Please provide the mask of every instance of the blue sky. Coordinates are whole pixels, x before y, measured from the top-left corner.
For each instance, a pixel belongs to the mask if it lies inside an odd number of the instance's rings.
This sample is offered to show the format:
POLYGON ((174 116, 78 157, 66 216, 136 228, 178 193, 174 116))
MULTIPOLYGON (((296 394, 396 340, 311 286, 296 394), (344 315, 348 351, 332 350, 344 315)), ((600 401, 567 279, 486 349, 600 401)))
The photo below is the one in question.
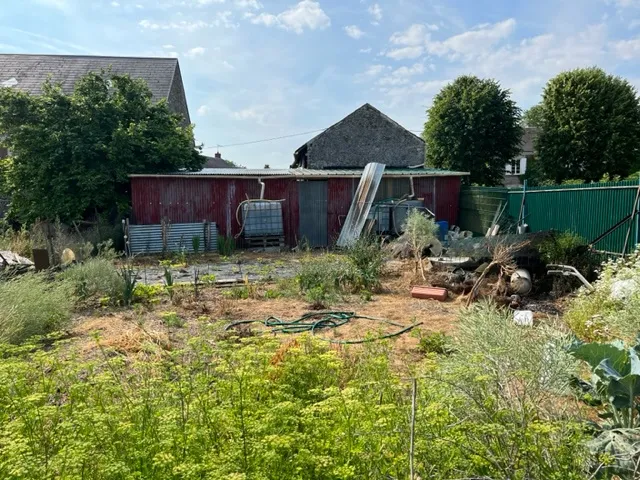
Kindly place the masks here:
POLYGON ((367 101, 411 130, 421 130, 433 97, 444 85, 462 73, 498 79, 523 109, 537 103, 546 80, 569 68, 598 65, 640 87, 640 0, 306 0, 0 0, 0 51, 6 53, 49 53, 152 56, 175 56, 179 58, 197 140, 205 144, 207 154, 213 154, 218 144, 224 157, 249 167, 288 167, 294 150, 314 134, 237 147, 227 145, 312 131, 328 127, 367 101))

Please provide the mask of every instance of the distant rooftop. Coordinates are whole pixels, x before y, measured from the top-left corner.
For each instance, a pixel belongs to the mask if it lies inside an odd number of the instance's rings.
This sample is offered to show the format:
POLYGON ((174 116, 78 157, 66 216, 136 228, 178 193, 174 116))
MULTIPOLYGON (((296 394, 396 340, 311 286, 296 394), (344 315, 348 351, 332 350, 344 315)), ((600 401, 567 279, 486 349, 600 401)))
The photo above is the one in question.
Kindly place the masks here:
POLYGON ((112 74, 127 74, 134 78, 140 78, 146 80, 155 101, 168 98, 178 64, 178 59, 173 58, 123 57, 56 55, 9 54, 0 54, 0 86, 17 88, 31 94, 42 94, 41 85, 50 77, 54 83, 60 83, 65 94, 69 94, 73 92, 76 82, 88 73, 111 69, 112 74))
MULTIPOLYGON (((332 177, 355 178, 360 178, 364 169, 343 169, 321 170, 297 168, 291 169, 249 169, 227 168, 206 168, 199 171, 193 172, 181 172, 162 174, 133 174, 129 177, 228 177, 282 177, 305 178, 325 178, 332 177)), ((419 177, 462 176, 470 175, 468 172, 459 172, 446 170, 423 168, 386 168, 384 174, 385 177, 408 177, 412 176, 419 177)))

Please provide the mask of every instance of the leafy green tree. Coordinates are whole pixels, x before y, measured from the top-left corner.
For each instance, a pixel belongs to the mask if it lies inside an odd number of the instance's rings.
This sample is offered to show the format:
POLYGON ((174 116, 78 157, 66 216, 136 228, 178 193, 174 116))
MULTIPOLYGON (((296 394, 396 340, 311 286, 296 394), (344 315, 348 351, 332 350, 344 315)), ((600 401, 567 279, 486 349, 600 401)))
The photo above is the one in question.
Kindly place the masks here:
POLYGON ((524 127, 533 127, 542 128, 544 120, 544 112, 542 104, 538 104, 531 107, 523 113, 522 118, 522 122, 524 127))
POLYGON ((423 136, 426 142, 426 161, 429 166, 470 172, 470 182, 483 185, 496 185, 502 183, 506 164, 519 153, 522 139, 521 114, 520 110, 510 98, 510 93, 493 80, 485 80, 472 76, 461 76, 452 83, 443 88, 435 98, 432 106, 428 111, 428 119, 425 125, 423 136))
POLYGON ((545 176, 559 184, 567 179, 579 179, 586 182, 600 180, 604 175, 626 177, 640 167, 640 107, 636 90, 624 79, 610 75, 598 68, 587 68, 565 72, 550 80, 544 91, 543 97, 544 127, 538 140, 538 157, 545 176))
POLYGON ((36 219, 59 219, 66 222, 79 220, 99 213, 112 216, 126 212, 129 207, 129 173, 162 173, 181 169, 199 170, 205 159, 194 145, 192 126, 182 126, 183 118, 171 112, 165 102, 153 102, 151 93, 145 81, 103 72, 88 74, 77 83, 73 94, 65 95, 59 86, 47 81, 40 96, 33 96, 15 89, 0 88, 0 128, 12 153, 12 158, 3 164, 3 174, 12 196, 11 213, 19 221, 30 222, 36 219))

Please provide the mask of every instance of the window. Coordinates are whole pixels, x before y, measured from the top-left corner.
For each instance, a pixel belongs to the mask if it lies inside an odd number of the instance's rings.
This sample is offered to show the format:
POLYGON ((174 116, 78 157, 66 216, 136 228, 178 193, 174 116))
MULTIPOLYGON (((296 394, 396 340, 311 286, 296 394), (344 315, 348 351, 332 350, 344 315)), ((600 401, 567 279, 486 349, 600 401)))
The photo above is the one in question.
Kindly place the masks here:
POLYGON ((510 163, 506 165, 505 172, 508 175, 520 175, 524 172, 521 171, 521 159, 515 159, 510 162, 510 163))

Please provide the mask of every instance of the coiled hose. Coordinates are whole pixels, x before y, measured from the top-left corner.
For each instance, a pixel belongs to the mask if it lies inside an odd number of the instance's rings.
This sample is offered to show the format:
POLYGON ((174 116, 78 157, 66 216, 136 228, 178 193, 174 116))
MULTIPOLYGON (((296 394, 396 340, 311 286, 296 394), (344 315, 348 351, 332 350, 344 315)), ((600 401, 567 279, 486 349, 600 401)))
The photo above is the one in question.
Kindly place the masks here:
POLYGON ((356 319, 363 319, 375 321, 400 328, 398 331, 381 336, 362 339, 346 340, 336 340, 318 336, 321 340, 336 344, 359 344, 372 342, 395 337, 403 334, 422 324, 422 322, 412 324, 408 326, 400 324, 383 319, 373 317, 358 315, 353 312, 337 311, 332 311, 328 312, 316 312, 306 314, 297 319, 290 321, 286 321, 274 316, 269 317, 265 320, 244 320, 235 322, 226 326, 224 330, 227 331, 238 326, 259 323, 268 328, 271 333, 278 333, 291 334, 308 332, 314 335, 321 330, 338 328, 356 319))

